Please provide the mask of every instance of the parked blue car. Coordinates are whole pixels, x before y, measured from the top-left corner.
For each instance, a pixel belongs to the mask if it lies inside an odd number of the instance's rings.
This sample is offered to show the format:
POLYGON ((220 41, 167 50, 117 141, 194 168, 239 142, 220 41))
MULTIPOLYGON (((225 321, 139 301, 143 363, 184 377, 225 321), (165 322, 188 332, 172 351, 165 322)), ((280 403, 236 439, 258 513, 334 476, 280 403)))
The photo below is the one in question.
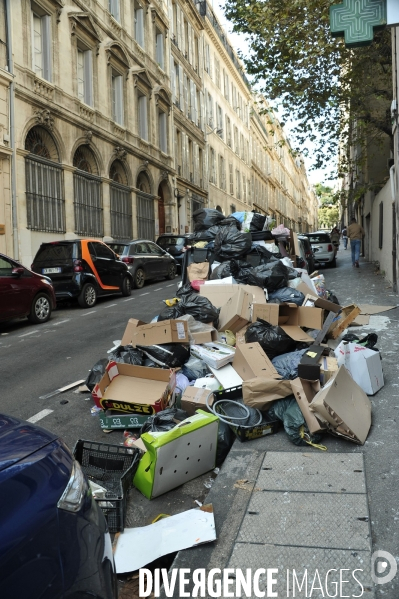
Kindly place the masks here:
POLYGON ((117 599, 117 585, 110 537, 104 516, 93 498, 86 478, 67 446, 58 436, 38 426, 0 413, 0 586, 2 599, 117 599))

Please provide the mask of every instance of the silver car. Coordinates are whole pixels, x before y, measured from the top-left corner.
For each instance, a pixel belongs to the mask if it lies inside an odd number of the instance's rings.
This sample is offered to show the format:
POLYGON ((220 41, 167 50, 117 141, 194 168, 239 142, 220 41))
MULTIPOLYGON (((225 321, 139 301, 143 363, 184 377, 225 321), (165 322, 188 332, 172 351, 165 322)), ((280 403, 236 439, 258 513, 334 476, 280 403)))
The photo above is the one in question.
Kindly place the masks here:
POLYGON ((321 232, 307 233, 305 234, 309 239, 314 254, 315 262, 321 264, 319 263, 324 263, 331 266, 332 268, 336 268, 336 253, 335 248, 331 240, 329 233, 323 231, 321 232))

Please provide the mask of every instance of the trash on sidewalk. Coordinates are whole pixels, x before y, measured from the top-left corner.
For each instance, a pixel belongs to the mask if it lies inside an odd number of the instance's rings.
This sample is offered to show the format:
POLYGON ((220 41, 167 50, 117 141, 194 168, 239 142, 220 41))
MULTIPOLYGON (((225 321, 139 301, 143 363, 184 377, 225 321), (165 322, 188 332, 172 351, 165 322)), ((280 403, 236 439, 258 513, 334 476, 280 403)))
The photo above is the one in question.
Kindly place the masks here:
POLYGON ((187 273, 189 281, 192 282, 196 280, 207 280, 209 275, 210 265, 208 261, 203 263, 194 263, 190 264, 187 268, 187 273))
POLYGON ((207 472, 215 467, 218 429, 218 418, 212 414, 199 410, 195 415, 185 420, 167 432, 159 433, 144 433, 141 438, 146 446, 147 451, 140 461, 134 480, 135 487, 149 499, 159 496, 207 472))
POLYGON ((129 345, 135 347, 139 345, 146 346, 167 344, 174 343, 180 343, 184 344, 189 342, 188 328, 187 323, 183 320, 165 320, 158 322, 146 324, 139 324, 140 320, 130 319, 124 332, 123 339, 128 335, 129 341, 129 345))
POLYGON ((140 431, 140 435, 147 432, 153 433, 156 432, 163 432, 168 431, 175 427, 180 422, 187 419, 188 415, 183 409, 175 408, 169 408, 153 415, 147 418, 140 431))
POLYGON ((208 343, 201 345, 191 345, 191 354, 196 357, 201 359, 207 364, 212 367, 218 369, 233 361, 235 353, 235 350, 229 345, 217 342, 212 343, 208 343))
POLYGON ((310 345, 308 349, 304 353, 298 365, 298 377, 303 379, 310 380, 315 380, 320 379, 320 360, 324 352, 328 351, 327 352, 331 351, 319 345, 310 345))
POLYGON ((200 295, 208 298, 214 306, 220 308, 240 289, 252 295, 251 303, 264 304, 266 303, 266 299, 264 290, 258 286, 239 284, 220 284, 220 280, 214 282, 208 281, 200 289, 200 295))
POLYGON ((334 375, 320 391, 315 396, 310 405, 310 409, 316 413, 318 419, 326 423, 329 432, 360 444, 364 444, 371 426, 371 402, 365 393, 361 388, 353 379, 343 364, 334 375))
POLYGON ((147 526, 126 529, 118 537, 114 554, 116 570, 117 574, 135 571, 149 564, 162 556, 205 543, 215 541, 217 537, 212 503, 198 507, 167 518, 163 518, 147 526))
POLYGON ((309 406, 315 396, 320 390, 320 381, 308 381, 297 378, 290 381, 293 394, 305 419, 310 433, 315 434, 323 431, 327 426, 317 419, 317 414, 310 410, 309 406))
POLYGON ((238 331, 251 321, 251 315, 252 295, 242 289, 238 289, 234 295, 227 300, 225 304, 221 307, 219 315, 219 325, 218 330, 221 331, 230 330, 234 333, 238 331))
POLYGON ((263 412, 268 410, 276 400, 287 397, 287 396, 292 394, 291 385, 289 380, 278 379, 274 378, 268 378, 265 376, 257 376, 257 377, 243 382, 242 387, 242 391, 244 404, 253 408, 256 408, 263 412))
MULTIPOLYGON (((189 416, 195 415, 196 410, 199 409, 206 411, 209 411, 207 407, 206 401, 210 393, 210 390, 206 388, 199 388, 190 386, 186 388, 186 389, 181 398, 181 406, 182 410, 186 411, 189 416)), ((211 395, 208 400, 210 405, 212 406, 213 400, 213 395, 211 395)))
POLYGON ((209 368, 220 384, 219 389, 225 389, 242 385, 243 380, 233 367, 232 365, 228 364, 219 369, 215 369, 210 366, 209 368))
POLYGON ((354 304, 352 304, 342 308, 341 312, 339 313, 330 326, 328 331, 327 336, 333 339, 337 339, 343 332, 357 317, 360 313, 360 308, 354 304))
POLYGON ((310 433, 303 414, 295 398, 292 396, 277 400, 269 411, 269 416, 276 418, 282 421, 285 431, 288 436, 290 441, 296 445, 311 445, 319 449, 324 450, 328 449, 324 445, 320 445, 321 435, 316 433, 310 433))
POLYGON ((379 352, 365 347, 359 344, 342 341, 335 350, 335 355, 339 366, 344 365, 347 369, 355 382, 360 386, 367 395, 373 395, 384 386, 384 381, 381 358, 379 352))

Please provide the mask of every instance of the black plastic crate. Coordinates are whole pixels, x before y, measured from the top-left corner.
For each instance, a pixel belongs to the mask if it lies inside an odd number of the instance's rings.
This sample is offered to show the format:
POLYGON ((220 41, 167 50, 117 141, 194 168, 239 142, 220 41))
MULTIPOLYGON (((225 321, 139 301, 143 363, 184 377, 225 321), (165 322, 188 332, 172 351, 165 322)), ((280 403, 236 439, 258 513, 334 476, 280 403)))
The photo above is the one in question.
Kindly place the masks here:
MULTIPOLYGON (((248 428, 243 428, 242 426, 230 424, 230 427, 238 439, 242 442, 244 442, 277 432, 281 427, 281 422, 278 420, 274 420, 269 417, 267 412, 262 412, 263 417, 259 425, 248 428)), ((219 400, 225 400, 227 401, 215 407, 215 411, 226 416, 233 416, 237 414, 237 407, 233 404, 229 407, 229 399, 244 404, 242 397, 242 386, 232 388, 214 392, 214 403, 219 400)))
POLYGON ((140 458, 140 451, 135 448, 130 448, 118 445, 107 444, 84 440, 78 440, 73 451, 74 457, 80 464, 88 479, 107 489, 106 498, 95 499, 101 508, 106 518, 109 530, 113 533, 123 531, 125 522, 127 497, 129 490, 132 486, 134 477, 140 458))

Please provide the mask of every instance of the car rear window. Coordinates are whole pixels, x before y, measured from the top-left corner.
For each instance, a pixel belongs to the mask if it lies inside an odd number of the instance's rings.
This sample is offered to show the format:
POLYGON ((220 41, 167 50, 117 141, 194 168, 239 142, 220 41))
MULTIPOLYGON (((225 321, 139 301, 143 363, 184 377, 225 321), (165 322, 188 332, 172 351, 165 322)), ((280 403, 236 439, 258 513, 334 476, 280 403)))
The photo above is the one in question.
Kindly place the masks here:
POLYGON ((178 245, 184 245, 185 243, 185 238, 183 237, 163 237, 158 239, 157 244, 162 247, 178 245))
POLYGON ((50 244, 42 246, 39 249, 33 262, 46 262, 56 260, 68 260, 73 258, 74 243, 69 243, 67 244, 50 244))
POLYGON ((329 243, 332 241, 331 240, 328 234, 317 234, 309 236, 309 239, 311 243, 329 243))
POLYGON ((110 247, 113 251, 114 252, 120 256, 122 255, 126 255, 128 252, 128 248, 129 246, 125 244, 120 244, 114 243, 116 244, 107 243, 108 247, 110 247))

